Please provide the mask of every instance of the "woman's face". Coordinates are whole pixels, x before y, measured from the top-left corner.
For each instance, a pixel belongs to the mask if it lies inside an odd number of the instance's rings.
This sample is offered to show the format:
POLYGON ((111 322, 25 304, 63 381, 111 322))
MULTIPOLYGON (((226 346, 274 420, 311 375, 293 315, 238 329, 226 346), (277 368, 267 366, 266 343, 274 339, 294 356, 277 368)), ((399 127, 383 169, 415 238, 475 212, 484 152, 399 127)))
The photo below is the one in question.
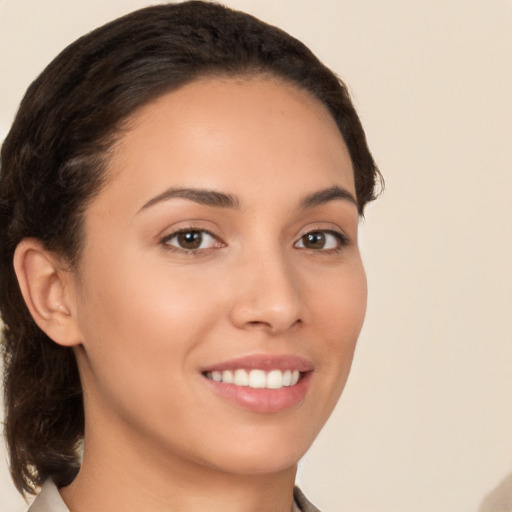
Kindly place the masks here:
POLYGON ((366 307, 366 281, 357 243, 358 217, 351 160, 339 131, 325 107, 306 92, 274 79, 218 79, 201 80, 165 95, 136 113, 115 148, 108 168, 109 180, 85 212, 85 244, 75 282, 77 321, 83 339, 77 353, 84 389, 88 435, 114 443, 128 440, 123 449, 140 450, 172 462, 180 461, 236 473, 266 473, 293 467, 312 442, 334 408, 346 381, 366 307))

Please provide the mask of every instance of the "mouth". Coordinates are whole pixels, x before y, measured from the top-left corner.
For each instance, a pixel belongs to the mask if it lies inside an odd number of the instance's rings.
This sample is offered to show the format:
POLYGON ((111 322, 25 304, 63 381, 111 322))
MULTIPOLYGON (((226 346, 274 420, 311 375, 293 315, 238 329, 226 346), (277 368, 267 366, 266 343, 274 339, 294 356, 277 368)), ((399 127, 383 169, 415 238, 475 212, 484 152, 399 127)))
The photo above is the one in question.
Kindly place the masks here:
POLYGON ((291 369, 284 370, 276 369, 268 371, 261 369, 254 369, 248 370, 241 368, 233 370, 204 372, 203 375, 208 379, 217 382, 243 387, 249 387, 255 389, 279 389, 286 387, 295 386, 304 374, 297 369, 289 370, 291 369))
POLYGON ((227 362, 205 369, 201 372, 206 382, 216 395, 236 406, 262 413, 279 412, 290 408, 302 402, 306 395, 313 372, 313 364, 302 358, 294 356, 279 356, 255 355, 241 358, 227 362))

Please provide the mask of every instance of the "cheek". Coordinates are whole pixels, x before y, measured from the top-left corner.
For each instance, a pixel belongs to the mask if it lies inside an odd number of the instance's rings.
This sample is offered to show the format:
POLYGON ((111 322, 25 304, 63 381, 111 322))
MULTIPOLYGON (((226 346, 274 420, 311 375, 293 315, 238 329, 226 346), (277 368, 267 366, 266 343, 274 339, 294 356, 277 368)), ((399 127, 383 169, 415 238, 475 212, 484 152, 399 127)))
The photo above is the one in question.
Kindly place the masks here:
POLYGON ((170 419, 183 414, 183 408, 195 388, 186 389, 183 377, 193 375, 195 348, 205 339, 212 324, 218 316, 212 310, 215 300, 204 304, 204 296, 212 296, 199 291, 197 284, 179 273, 172 272, 168 265, 148 264, 139 260, 119 261, 109 269, 105 264, 85 280, 87 289, 83 290, 81 323, 84 335, 84 359, 81 370, 85 369, 84 389, 89 395, 89 413, 93 415, 100 411, 103 416, 117 415, 125 421, 145 429, 165 431, 170 419))
POLYGON ((363 323, 366 311, 367 297, 367 286, 366 277, 362 263, 360 259, 355 259, 350 264, 326 277, 322 286, 317 286, 317 292, 314 297, 315 307, 318 317, 318 325, 328 336, 332 343, 337 344, 336 340, 344 340, 348 343, 355 344, 363 323))
POLYGON ((142 332, 147 334, 138 340, 143 341, 152 333, 167 332, 161 341, 163 345, 168 344, 172 332, 179 333, 181 329, 187 331, 198 325, 196 321, 199 310, 207 316, 208 312, 207 306, 213 301, 207 301, 211 296, 204 291, 209 288, 204 275, 193 280, 194 274, 178 270, 163 259, 125 255, 127 256, 110 262, 104 261, 96 265, 90 262, 89 267, 98 269, 85 276, 86 289, 81 303, 86 315, 94 320, 98 330, 109 331, 111 336, 125 338, 125 343, 132 339, 137 339, 142 332))
POLYGON ((143 261, 139 258, 121 258, 113 264, 88 265, 98 271, 88 273, 83 280, 85 284, 79 309, 85 350, 92 370, 104 379, 112 383, 119 382, 135 387, 135 380, 140 380, 148 387, 160 382, 170 384, 176 369, 183 367, 188 363, 187 355, 208 331, 217 316, 213 310, 216 301, 206 301, 205 297, 211 297, 204 290, 181 273, 173 272, 169 265, 143 261))
POLYGON ((330 388, 337 399, 344 386, 350 370, 355 348, 363 323, 366 311, 367 295, 366 275, 361 261, 356 261, 338 273, 331 276, 323 288, 323 293, 317 293, 315 299, 316 322, 315 327, 319 332, 322 342, 322 352, 320 360, 321 370, 325 370, 327 377, 325 387, 330 388))

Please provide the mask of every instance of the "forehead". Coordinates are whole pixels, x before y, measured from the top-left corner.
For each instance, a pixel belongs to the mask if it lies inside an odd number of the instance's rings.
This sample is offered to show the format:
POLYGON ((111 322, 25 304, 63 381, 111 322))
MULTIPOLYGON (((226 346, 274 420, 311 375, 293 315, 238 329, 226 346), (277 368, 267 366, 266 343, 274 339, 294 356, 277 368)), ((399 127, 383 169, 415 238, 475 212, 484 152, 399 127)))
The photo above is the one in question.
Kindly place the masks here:
POLYGON ((237 193, 245 191, 268 193, 271 187, 275 192, 303 194, 310 187, 322 188, 337 184, 353 191, 354 185, 352 165, 348 151, 336 124, 326 107, 310 93, 293 85, 274 78, 262 77, 243 78, 214 78, 198 80, 179 89, 165 94, 139 110, 129 119, 113 151, 108 171, 111 175, 109 187, 125 188, 125 192, 155 194, 172 185, 230 189, 237 193))

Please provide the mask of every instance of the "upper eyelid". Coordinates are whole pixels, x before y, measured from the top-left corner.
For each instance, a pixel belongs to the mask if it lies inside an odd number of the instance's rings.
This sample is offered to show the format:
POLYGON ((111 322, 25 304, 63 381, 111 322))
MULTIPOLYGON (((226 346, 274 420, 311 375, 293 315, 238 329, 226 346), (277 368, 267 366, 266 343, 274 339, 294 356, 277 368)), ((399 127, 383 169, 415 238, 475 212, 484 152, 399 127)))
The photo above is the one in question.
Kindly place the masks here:
POLYGON ((294 242, 294 246, 299 243, 302 238, 308 234, 318 232, 327 233, 336 238, 336 248, 324 249, 326 248, 318 249, 309 249, 306 247, 297 247, 297 249, 304 251, 327 255, 335 253, 340 253, 357 244, 357 238, 354 238, 346 233, 340 226, 328 223, 329 227, 317 225, 302 232, 301 236, 294 242))
POLYGON ((341 245, 348 245, 350 242, 350 238, 344 233, 340 231, 331 229, 313 229, 304 232, 294 243, 295 244, 299 242, 302 238, 310 234, 315 233, 322 233, 329 234, 334 237, 338 239, 341 245))
POLYGON ((200 232, 205 233, 214 238, 222 243, 225 243, 221 237, 217 234, 211 230, 205 228, 191 227, 187 227, 183 228, 179 228, 170 232, 167 234, 160 237, 161 242, 165 242, 169 240, 182 233, 193 232, 200 232))
MULTIPOLYGON (((217 230, 201 225, 203 221, 189 221, 189 224, 183 226, 172 228, 172 227, 162 231, 158 238, 159 242, 164 242, 181 233, 191 231, 205 232, 222 243, 227 245, 225 238, 219 234, 217 230)), ((325 223, 318 222, 301 229, 295 236, 293 244, 297 243, 302 237, 310 233, 317 232, 331 233, 332 235, 340 238, 342 242, 347 244, 351 243, 352 239, 342 228, 335 224, 329 222, 325 223)))
POLYGON ((181 233, 194 232, 203 232, 215 237, 219 237, 214 232, 210 230, 205 228, 191 227, 187 227, 183 228, 179 228, 174 230, 163 236, 163 238, 167 238, 175 236, 181 233))
POLYGON ((308 226, 302 229, 299 234, 297 240, 306 235, 310 233, 319 232, 330 233, 334 235, 338 235, 348 241, 352 238, 340 227, 332 223, 320 224, 322 223, 317 223, 308 226))
POLYGON ((204 232, 209 234, 214 237, 222 241, 222 237, 217 230, 210 227, 205 227, 203 221, 197 220, 190 220, 181 225, 181 223, 176 223, 163 229, 157 237, 160 240, 167 239, 180 233, 192 231, 204 232))
POLYGON ((218 250, 227 245, 220 237, 208 229, 193 227, 183 227, 175 230, 162 237, 159 237, 158 245, 168 251, 180 254, 192 256, 192 255, 199 256, 207 253, 213 250, 218 250), (183 247, 180 247, 171 243, 172 240, 182 233, 186 233, 188 232, 199 232, 209 235, 214 241, 214 243, 219 245, 215 247, 214 246, 210 247, 202 248, 201 247, 188 249, 183 247))

